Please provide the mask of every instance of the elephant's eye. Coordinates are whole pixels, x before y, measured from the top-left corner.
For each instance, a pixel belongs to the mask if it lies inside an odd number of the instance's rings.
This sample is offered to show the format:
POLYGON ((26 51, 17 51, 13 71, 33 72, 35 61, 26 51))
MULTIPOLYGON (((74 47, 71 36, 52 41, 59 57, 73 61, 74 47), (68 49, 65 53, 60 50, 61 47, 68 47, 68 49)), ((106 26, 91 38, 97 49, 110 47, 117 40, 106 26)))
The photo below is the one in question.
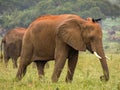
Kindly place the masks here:
POLYGON ((90 39, 92 42, 94 40, 94 36, 91 36, 90 39))

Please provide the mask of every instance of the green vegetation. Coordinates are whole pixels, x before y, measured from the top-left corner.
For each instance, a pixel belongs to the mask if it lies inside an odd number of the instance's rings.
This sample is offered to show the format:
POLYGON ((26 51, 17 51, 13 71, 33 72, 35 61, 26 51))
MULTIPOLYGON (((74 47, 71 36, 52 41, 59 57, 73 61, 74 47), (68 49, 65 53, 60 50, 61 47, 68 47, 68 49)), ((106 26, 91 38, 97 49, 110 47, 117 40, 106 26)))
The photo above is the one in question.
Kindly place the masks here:
POLYGON ((120 21, 120 18, 113 19, 109 18, 105 19, 107 20, 104 20, 102 24, 103 28, 103 44, 106 52, 109 53, 120 53, 120 23, 119 25, 120 21), (115 34, 111 35, 107 32, 111 31, 113 31, 111 30, 115 31, 115 34), (116 27, 114 30, 113 27, 116 27))
POLYGON ((110 80, 107 82, 101 82, 99 78, 100 75, 102 75, 102 69, 99 61, 95 56, 91 54, 82 53, 79 55, 79 59, 74 76, 73 82, 71 83, 65 83, 66 69, 67 69, 66 65, 64 68, 59 79, 58 83, 52 83, 51 81, 51 77, 53 70, 54 63, 53 61, 49 62, 50 67, 45 69, 45 77, 41 78, 43 79, 38 79, 37 70, 37 69, 32 67, 32 65, 29 66, 27 72, 25 76, 22 80, 23 81, 16 82, 14 81, 15 75, 17 71, 17 69, 13 69, 11 60, 9 63, 10 63, 8 67, 9 68, 5 68, 4 64, 2 63, 0 63, 0 89, 3 90, 120 90, 120 62, 119 64, 120 60, 119 54, 107 54, 107 56, 109 56, 111 60, 107 61, 108 63, 110 74, 110 80))
POLYGON ((120 4, 119 0, 115 0, 114 2, 109 2, 109 0, 21 0, 23 1, 15 0, 10 0, 8 1, 4 0, 0 0, 0 25, 5 28, 8 29, 13 28, 19 26, 26 27, 36 18, 42 15, 49 14, 57 14, 72 13, 77 14, 84 18, 89 17, 98 18, 100 17, 105 19, 106 17, 110 17, 115 18, 119 16, 120 16, 120 12, 118 11, 120 8, 120 4))

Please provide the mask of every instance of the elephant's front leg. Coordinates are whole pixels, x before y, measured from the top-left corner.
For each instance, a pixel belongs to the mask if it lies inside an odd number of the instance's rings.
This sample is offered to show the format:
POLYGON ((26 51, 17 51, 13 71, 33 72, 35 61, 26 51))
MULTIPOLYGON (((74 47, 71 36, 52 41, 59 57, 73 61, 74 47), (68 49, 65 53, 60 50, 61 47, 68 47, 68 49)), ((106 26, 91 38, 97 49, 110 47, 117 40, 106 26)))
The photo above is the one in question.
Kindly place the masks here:
POLYGON ((56 44, 55 55, 55 64, 53 73, 52 78, 52 82, 57 82, 59 77, 60 77, 60 75, 65 64, 66 59, 68 54, 68 48, 64 43, 57 41, 59 43, 56 44))
POLYGON ((78 51, 74 50, 69 54, 68 61, 68 69, 66 78, 66 82, 71 82, 72 81, 75 69, 78 59, 78 51))
POLYGON ((58 55, 56 56, 58 56, 56 60, 55 59, 55 64, 53 73, 52 78, 52 82, 57 82, 59 77, 60 77, 60 75, 65 64, 66 58, 66 56, 62 53, 58 55))
POLYGON ((35 61, 37 67, 39 78, 42 78, 44 75, 44 67, 46 63, 46 61, 35 61))

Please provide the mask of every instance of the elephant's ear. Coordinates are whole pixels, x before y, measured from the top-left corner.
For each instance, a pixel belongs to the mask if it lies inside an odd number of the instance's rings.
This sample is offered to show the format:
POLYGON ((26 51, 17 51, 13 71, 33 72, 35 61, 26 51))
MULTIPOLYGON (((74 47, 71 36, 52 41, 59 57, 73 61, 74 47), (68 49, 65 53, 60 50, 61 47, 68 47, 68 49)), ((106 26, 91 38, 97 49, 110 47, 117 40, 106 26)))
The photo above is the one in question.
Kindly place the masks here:
POLYGON ((72 19, 65 21, 58 27, 57 36, 59 38, 70 46, 77 50, 84 51, 86 50, 86 46, 83 40, 82 33, 81 28, 80 30, 80 25, 79 25, 77 20, 75 19, 72 19))

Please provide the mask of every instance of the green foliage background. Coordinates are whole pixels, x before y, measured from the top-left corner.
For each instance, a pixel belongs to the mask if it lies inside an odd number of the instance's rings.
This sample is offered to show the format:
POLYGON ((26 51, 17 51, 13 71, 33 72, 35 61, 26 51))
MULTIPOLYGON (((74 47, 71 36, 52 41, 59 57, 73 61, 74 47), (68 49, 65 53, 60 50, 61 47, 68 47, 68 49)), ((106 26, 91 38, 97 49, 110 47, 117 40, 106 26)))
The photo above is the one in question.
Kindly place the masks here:
POLYGON ((116 17, 120 16, 120 11, 117 10, 120 10, 120 2, 119 0, 115 0, 117 4, 113 3, 114 2, 110 2, 107 0, 0 0, 0 23, 1 27, 8 29, 20 26, 24 27, 28 27, 31 21, 38 17, 42 15, 49 14, 59 14, 70 13, 77 14, 84 18, 89 17, 98 18, 100 17, 104 19, 107 17, 116 17))

